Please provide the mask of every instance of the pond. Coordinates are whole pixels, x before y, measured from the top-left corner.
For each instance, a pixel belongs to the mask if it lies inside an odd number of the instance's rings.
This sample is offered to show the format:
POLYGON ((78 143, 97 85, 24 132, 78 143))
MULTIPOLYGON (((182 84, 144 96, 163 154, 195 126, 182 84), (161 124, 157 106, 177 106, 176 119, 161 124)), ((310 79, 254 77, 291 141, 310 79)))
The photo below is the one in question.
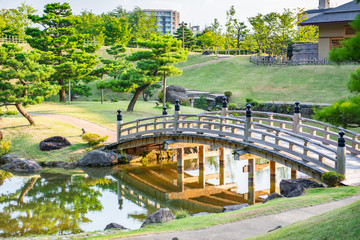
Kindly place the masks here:
MULTIPOLYGON (((104 229, 106 225, 112 222, 118 223, 129 229, 138 229, 146 218, 161 207, 168 207, 174 212, 179 209, 184 209, 191 213, 204 212, 221 212, 222 206, 246 202, 245 196, 248 190, 248 174, 242 170, 248 161, 234 161, 233 156, 229 153, 226 157, 226 175, 225 184, 233 184, 233 192, 218 191, 219 178, 210 177, 206 184, 206 188, 211 190, 208 195, 199 196, 193 193, 199 192, 193 177, 199 176, 198 161, 194 159, 185 161, 185 179, 187 179, 185 195, 178 195, 176 186, 176 163, 171 160, 145 167, 136 165, 119 165, 112 168, 94 169, 77 169, 67 171, 63 169, 44 169, 40 174, 29 176, 17 176, 4 171, 0 171, 0 237, 13 237, 43 234, 70 234, 104 229), (171 197, 171 196, 179 196, 179 200, 171 197)), ((255 176, 255 187, 256 191, 269 189, 270 170, 267 164, 257 164, 257 170, 255 176)), ((218 157, 207 158, 205 169, 205 173, 210 176, 219 172, 218 157)), ((283 178, 290 178, 290 169, 282 166, 277 169, 277 185, 283 178)), ((257 159, 257 163, 266 163, 265 159, 257 159)))

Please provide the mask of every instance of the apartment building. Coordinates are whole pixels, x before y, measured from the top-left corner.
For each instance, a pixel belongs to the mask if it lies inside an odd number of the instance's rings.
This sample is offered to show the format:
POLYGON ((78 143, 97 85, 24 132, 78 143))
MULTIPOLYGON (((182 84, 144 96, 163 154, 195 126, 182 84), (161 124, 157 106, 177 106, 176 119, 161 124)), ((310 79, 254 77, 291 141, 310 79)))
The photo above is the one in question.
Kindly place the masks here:
POLYGON ((174 34, 179 26, 180 20, 180 16, 179 12, 173 10, 153 9, 143 9, 143 10, 147 15, 151 15, 153 11, 157 19, 158 28, 158 32, 159 31, 165 34, 174 34))

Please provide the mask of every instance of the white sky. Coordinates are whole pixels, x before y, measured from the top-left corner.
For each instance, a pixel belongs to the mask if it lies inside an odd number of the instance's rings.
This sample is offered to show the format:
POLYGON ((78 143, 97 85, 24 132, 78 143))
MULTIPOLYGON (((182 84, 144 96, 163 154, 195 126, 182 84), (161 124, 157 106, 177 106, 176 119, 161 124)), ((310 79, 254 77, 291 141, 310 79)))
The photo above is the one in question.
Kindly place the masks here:
MULTIPOLYGON (((58 2, 68 2, 73 10, 73 14, 78 14, 83 10, 89 10, 97 14, 111 11, 119 5, 128 10, 132 10, 136 6, 145 9, 171 9, 180 12, 180 20, 195 25, 200 25, 202 30, 205 25, 208 26, 213 22, 214 18, 218 19, 222 25, 224 25, 227 11, 231 5, 235 6, 236 13, 235 18, 246 21, 247 17, 255 16, 257 13, 282 12, 284 8, 288 8, 292 9, 297 8, 311 9, 318 8, 319 0, 69 0, 65 1, 61 0, 25 0, 27 4, 38 10, 38 14, 42 14, 43 8, 47 3, 58 2)), ((21 4, 24 0, 0 0, 0 8, 15 8, 21 4)), ((330 0, 332 8, 341 5, 351 0, 330 0)))

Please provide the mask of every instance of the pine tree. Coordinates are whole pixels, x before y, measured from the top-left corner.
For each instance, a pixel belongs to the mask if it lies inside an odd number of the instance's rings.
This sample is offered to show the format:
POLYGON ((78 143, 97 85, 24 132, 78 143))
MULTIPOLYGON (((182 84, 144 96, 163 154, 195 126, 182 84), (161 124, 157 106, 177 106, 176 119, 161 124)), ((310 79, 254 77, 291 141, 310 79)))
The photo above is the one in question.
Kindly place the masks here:
POLYGON ((136 43, 142 47, 147 49, 145 50, 138 51, 127 57, 126 60, 135 63, 132 67, 125 69, 123 73, 115 79, 110 80, 107 85, 107 88, 109 88, 116 92, 133 92, 133 97, 128 106, 127 111, 133 111, 136 102, 143 91, 150 87, 150 86, 163 78, 163 87, 166 87, 166 76, 180 75, 183 72, 172 64, 186 60, 188 52, 181 48, 181 42, 168 35, 158 35, 152 34, 147 40, 140 40, 136 43))
POLYGON ((66 89, 71 86, 71 82, 73 81, 77 82, 91 72, 94 67, 98 64, 97 56, 89 54, 100 48, 97 46, 84 44, 85 35, 77 34, 75 27, 78 22, 78 18, 73 17, 71 9, 68 3, 60 4, 59 2, 45 5, 44 13, 42 16, 34 15, 29 15, 29 17, 33 23, 40 24, 42 28, 28 28, 25 33, 31 36, 27 40, 31 47, 42 51, 47 52, 47 57, 44 63, 53 66, 55 70, 54 74, 51 75, 51 81, 60 86, 59 95, 61 103, 66 101, 66 89))
MULTIPOLYGON (((184 44, 185 48, 190 49, 195 45, 195 41, 193 33, 190 29, 185 26, 184 27, 184 44)), ((177 40, 183 41, 183 28, 181 27, 180 26, 174 34, 174 38, 179 39, 177 40)))
POLYGON ((55 93, 59 90, 58 86, 51 85, 49 81, 50 76, 56 71, 50 66, 38 64, 42 59, 42 54, 38 51, 25 52, 20 48, 13 44, 3 44, 0 48, 0 106, 7 106, 11 105, 15 106, 20 113, 29 121, 30 125, 34 125, 35 123, 31 116, 25 110, 23 106, 36 104, 40 103, 47 97, 55 93))

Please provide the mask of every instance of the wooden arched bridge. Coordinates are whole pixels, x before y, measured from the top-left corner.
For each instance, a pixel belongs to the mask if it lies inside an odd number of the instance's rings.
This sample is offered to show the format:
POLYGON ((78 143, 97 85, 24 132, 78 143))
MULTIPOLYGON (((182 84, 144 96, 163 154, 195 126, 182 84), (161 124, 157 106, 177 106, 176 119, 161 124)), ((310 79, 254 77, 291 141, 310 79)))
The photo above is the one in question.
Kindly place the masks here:
POLYGON ((222 111, 199 114, 181 114, 179 102, 176 103, 174 114, 168 115, 165 107, 163 115, 140 119, 131 122, 123 123, 120 109, 118 114, 117 142, 109 145, 108 149, 123 149, 136 148, 147 145, 162 146, 163 149, 168 149, 169 145, 179 143, 205 144, 233 149, 235 154, 250 153, 279 163, 309 175, 320 180, 323 173, 329 171, 335 171, 346 176, 346 179, 356 184, 360 183, 360 159, 356 156, 360 153, 359 146, 358 133, 333 126, 329 124, 301 117, 299 102, 296 103, 294 115, 290 115, 266 112, 252 112, 249 104, 246 111, 228 111, 225 99, 224 101, 222 111))

